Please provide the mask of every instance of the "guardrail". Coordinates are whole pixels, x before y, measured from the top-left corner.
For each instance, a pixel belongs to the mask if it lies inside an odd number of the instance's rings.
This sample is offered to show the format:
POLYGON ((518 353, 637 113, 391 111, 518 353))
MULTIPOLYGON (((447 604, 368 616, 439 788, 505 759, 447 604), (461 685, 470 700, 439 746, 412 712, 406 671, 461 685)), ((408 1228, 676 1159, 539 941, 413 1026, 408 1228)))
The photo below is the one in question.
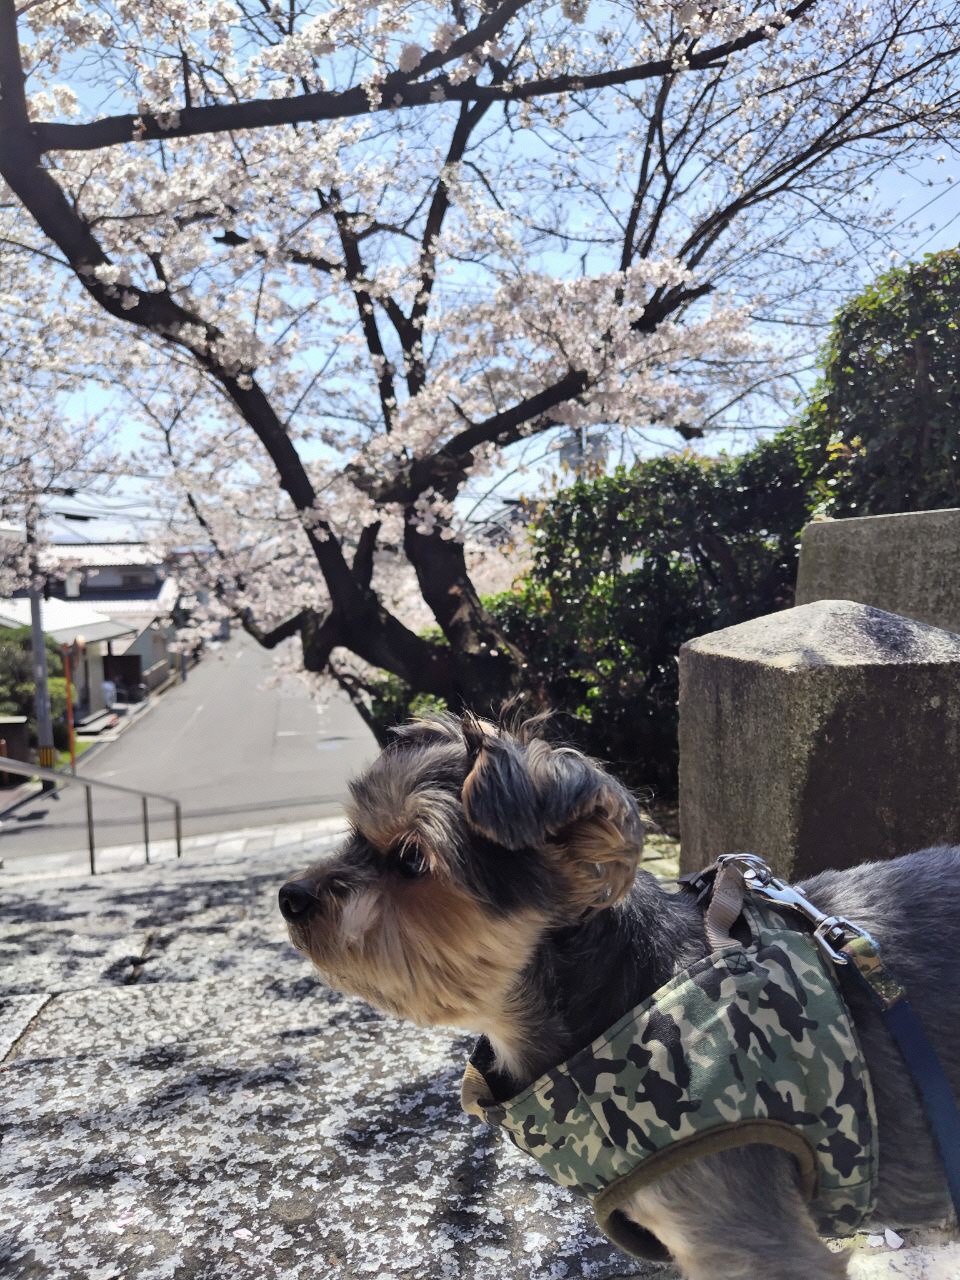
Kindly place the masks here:
POLYGON ((145 862, 150 864, 148 800, 152 799, 173 805, 177 859, 182 856, 182 810, 180 802, 172 797, 158 793, 154 793, 69 773, 48 769, 23 761, 2 757, 0 761, 0 773, 8 773, 53 782, 56 786, 81 785, 85 790, 88 843, 91 876, 96 874, 95 859, 95 833, 93 813, 92 791, 95 787, 136 796, 141 799, 145 862))

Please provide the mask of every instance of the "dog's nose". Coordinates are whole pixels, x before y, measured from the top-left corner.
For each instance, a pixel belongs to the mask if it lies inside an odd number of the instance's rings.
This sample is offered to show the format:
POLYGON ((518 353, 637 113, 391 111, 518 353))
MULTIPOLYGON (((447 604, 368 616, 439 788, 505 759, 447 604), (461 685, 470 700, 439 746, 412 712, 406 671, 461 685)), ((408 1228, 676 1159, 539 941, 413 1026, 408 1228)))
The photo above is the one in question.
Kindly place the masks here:
POLYGON ((280 888, 278 896, 279 908, 281 913, 288 922, 302 923, 317 903, 317 899, 306 881, 292 881, 285 884, 280 888))

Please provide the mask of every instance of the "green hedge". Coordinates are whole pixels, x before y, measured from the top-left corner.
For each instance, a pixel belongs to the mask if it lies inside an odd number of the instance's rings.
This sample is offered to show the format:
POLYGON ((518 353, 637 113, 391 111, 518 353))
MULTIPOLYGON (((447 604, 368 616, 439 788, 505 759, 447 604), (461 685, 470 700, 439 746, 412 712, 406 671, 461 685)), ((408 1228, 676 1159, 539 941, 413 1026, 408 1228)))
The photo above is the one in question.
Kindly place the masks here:
POLYGON ((805 415, 810 426, 830 436, 831 461, 842 469, 819 487, 824 510, 831 515, 874 514, 935 509, 960 505, 960 250, 948 250, 889 271, 842 308, 835 319, 822 358, 823 371, 805 415))

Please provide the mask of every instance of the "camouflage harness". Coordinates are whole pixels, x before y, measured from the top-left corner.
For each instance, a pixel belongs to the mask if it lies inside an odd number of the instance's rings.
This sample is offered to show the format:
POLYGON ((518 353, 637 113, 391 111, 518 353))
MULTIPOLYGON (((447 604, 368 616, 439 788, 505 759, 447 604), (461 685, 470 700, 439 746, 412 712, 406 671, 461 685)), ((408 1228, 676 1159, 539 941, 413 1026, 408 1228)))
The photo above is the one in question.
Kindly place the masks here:
POLYGON ((720 883, 707 882, 718 904, 706 922, 713 950, 660 988, 588 1046, 507 1101, 496 1100, 482 1069, 489 1061, 489 1045, 481 1040, 467 1068, 461 1093, 464 1109, 504 1129, 517 1147, 534 1157, 554 1182, 589 1196, 601 1229, 619 1247, 637 1256, 664 1256, 662 1245, 621 1211, 631 1195, 682 1164, 706 1154, 756 1143, 778 1146, 793 1155, 817 1228, 825 1234, 850 1235, 872 1211, 877 1179, 876 1117, 869 1075, 849 1012, 840 994, 823 932, 806 933, 755 894, 744 899, 744 886, 755 888, 740 872, 740 886, 724 907, 720 883), (730 938, 729 928, 740 918, 742 942, 730 938))

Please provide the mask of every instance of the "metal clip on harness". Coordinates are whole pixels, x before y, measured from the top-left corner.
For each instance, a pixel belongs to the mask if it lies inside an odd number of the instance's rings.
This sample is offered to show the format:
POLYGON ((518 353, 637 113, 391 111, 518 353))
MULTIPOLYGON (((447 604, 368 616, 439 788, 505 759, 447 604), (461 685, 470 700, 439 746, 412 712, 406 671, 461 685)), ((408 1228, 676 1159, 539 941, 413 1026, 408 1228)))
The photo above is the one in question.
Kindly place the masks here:
POLYGON ((843 950, 854 938, 866 938, 873 942, 868 933, 843 917, 826 915, 797 889, 774 876, 768 864, 758 856, 750 854, 722 855, 718 860, 720 870, 731 864, 741 872, 746 887, 765 901, 795 910, 813 925, 813 935, 829 960, 834 964, 847 965, 853 958, 843 950))

